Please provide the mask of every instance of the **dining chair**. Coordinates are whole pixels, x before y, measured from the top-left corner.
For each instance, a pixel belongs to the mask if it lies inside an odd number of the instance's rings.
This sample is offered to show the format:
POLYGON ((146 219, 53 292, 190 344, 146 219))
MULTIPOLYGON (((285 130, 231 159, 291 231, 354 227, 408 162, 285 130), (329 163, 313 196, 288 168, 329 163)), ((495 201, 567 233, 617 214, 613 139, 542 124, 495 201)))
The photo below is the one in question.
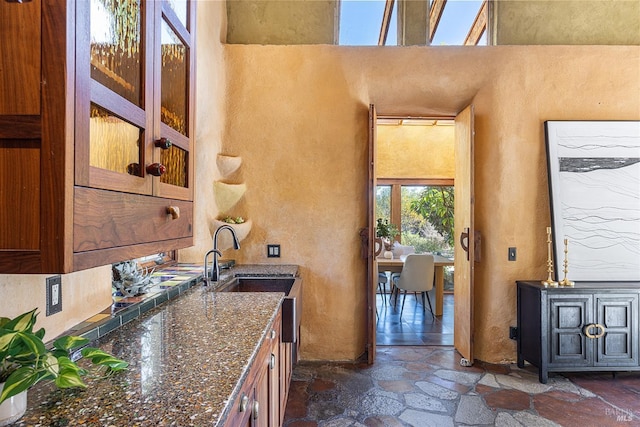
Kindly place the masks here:
POLYGON ((386 274, 387 273, 379 272, 378 277, 378 290, 381 295, 383 300, 383 304, 386 305, 386 286, 388 282, 388 278, 386 274))
POLYGON ((429 291, 433 290, 434 282, 434 257, 430 254, 411 254, 406 257, 402 271, 398 277, 396 286, 398 290, 404 290, 402 305, 400 315, 401 319, 407 291, 414 292, 420 292, 422 297, 423 311, 426 309, 425 302, 425 296, 429 306, 430 314, 435 318, 429 295, 429 291))
MULTIPOLYGON (((393 246, 392 251, 394 258, 398 258, 405 257, 410 254, 414 254, 416 251, 414 246, 400 244, 398 241, 395 241, 393 246)), ((396 303, 397 301, 397 290, 395 286, 399 278, 400 273, 395 272, 391 274, 391 285, 389 301, 390 301, 395 293, 396 296, 396 303)))
POLYGON ((391 272, 391 288, 389 298, 389 304, 391 304, 391 302, 395 294, 395 300, 393 303, 394 307, 394 309, 397 304, 397 300, 399 291, 397 286, 399 279, 401 273, 397 272, 393 272, 392 274, 391 272))

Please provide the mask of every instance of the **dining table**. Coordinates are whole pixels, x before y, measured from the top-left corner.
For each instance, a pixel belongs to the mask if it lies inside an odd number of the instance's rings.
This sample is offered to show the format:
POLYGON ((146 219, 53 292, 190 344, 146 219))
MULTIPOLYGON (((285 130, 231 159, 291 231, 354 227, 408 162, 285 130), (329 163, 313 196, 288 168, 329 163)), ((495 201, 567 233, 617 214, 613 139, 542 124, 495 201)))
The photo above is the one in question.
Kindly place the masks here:
MULTIPOLYGON (((435 309, 434 316, 441 316, 443 313, 444 278, 444 266, 453 266, 454 262, 453 258, 449 258, 438 254, 433 254, 434 258, 434 271, 435 275, 434 279, 435 295, 435 309)), ((375 259, 377 266, 379 272, 401 273, 407 255, 402 255, 402 256, 389 259, 382 257, 378 257, 375 259)))

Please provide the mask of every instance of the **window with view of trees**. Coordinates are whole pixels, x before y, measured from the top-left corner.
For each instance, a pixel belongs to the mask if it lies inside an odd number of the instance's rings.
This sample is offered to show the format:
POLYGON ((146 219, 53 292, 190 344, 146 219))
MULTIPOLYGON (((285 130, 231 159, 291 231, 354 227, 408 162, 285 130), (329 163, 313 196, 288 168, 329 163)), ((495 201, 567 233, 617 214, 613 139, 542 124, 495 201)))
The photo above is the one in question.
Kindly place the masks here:
POLYGON ((377 186, 376 193, 376 206, 375 219, 382 218, 383 220, 387 220, 391 223, 391 186, 387 185, 377 186))
POLYGON ((454 189, 452 180, 439 180, 435 185, 430 185, 427 179, 425 185, 399 181, 389 185, 378 185, 376 192, 376 218, 388 219, 401 230, 400 242, 404 245, 414 246, 417 253, 429 252, 442 254, 448 256, 453 256, 454 189))

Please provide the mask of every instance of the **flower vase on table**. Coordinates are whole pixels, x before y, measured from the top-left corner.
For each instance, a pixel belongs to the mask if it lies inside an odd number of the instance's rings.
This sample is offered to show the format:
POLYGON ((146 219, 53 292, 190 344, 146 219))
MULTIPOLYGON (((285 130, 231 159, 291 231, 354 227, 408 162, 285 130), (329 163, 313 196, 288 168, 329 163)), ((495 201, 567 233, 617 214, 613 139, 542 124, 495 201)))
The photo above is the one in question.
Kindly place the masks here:
POLYGON ((393 259, 393 254, 392 249, 393 245, 390 241, 386 240, 384 240, 383 239, 384 247, 383 257, 387 259, 393 259))
POLYGON ((376 237, 381 239, 384 245, 383 257, 387 259, 393 259, 393 254, 392 250, 393 246, 392 240, 399 234, 399 228, 394 224, 389 222, 389 220, 381 218, 378 218, 376 224, 376 237))

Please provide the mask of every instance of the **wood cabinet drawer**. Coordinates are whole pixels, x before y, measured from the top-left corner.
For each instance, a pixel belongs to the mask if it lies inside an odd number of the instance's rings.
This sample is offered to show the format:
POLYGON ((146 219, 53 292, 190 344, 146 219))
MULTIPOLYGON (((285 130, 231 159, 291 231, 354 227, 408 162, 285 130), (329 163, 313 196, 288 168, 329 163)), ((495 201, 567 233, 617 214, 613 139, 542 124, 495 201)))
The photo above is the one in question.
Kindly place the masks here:
POLYGON ((75 186, 74 203, 74 252, 80 252, 171 240, 192 237, 193 211, 193 202, 117 192, 75 186), (178 207, 180 216, 175 218, 168 212, 168 207, 178 207))

